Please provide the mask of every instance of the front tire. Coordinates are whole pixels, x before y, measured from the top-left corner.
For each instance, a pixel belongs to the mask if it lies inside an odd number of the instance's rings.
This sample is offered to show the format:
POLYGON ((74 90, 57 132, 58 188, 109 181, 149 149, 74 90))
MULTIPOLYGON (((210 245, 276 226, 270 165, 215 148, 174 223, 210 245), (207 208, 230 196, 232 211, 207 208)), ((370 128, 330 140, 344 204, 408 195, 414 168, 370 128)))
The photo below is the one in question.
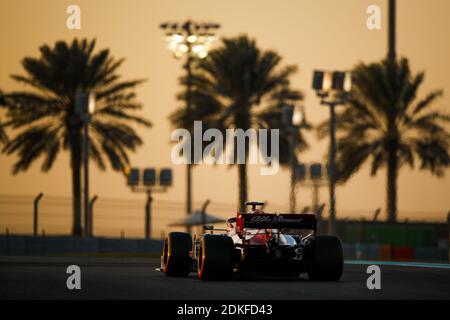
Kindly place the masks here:
POLYGON ((343 251, 341 241, 338 237, 332 236, 318 236, 312 241, 311 248, 311 263, 309 267, 308 274, 309 280, 318 281, 339 281, 343 272, 343 251))
POLYGON ((233 241, 229 236, 215 235, 211 235, 205 234, 201 241, 201 245, 198 258, 198 277, 203 280, 221 280, 231 278, 233 271, 235 250, 233 241))
POLYGON ((164 242, 163 253, 161 257, 161 267, 163 271, 167 276, 178 277, 183 277, 188 275, 191 269, 192 259, 190 255, 192 248, 192 239, 190 233, 176 232, 170 232, 164 242))

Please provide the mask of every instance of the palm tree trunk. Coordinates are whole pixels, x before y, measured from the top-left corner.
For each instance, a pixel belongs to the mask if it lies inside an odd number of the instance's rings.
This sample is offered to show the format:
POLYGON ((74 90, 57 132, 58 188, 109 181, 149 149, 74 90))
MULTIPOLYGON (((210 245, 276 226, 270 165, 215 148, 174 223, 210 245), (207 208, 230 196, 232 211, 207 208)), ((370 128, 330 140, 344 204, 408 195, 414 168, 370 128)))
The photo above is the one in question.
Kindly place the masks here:
MULTIPOLYGON (((389 222, 396 222, 397 218, 397 179, 398 171, 397 148, 397 143, 392 140, 389 152, 388 151, 387 176, 387 213, 389 222)), ((389 17, 388 40, 388 58, 391 63, 395 63, 396 57, 396 0, 389 0, 389 17)), ((392 125, 395 121, 391 121, 392 125)))
MULTIPOLYGON (((239 180, 239 207, 241 213, 246 213, 246 207, 245 203, 248 199, 247 186, 248 186, 247 179, 247 163, 249 151, 249 147, 251 142, 245 147, 245 160, 243 164, 237 164, 238 168, 239 180)), ((250 116, 249 112, 251 105, 248 101, 241 101, 236 104, 240 106, 237 113, 234 116, 234 120, 236 127, 246 131, 251 127, 250 116)), ((236 157, 237 160, 237 154, 236 157)))
POLYGON ((81 215, 81 151, 81 130, 75 130, 71 135, 71 156, 72 178, 72 197, 73 215, 72 236, 82 236, 81 215))
POLYGON ((389 5, 388 13, 389 17, 388 19, 389 23, 388 32, 388 58, 391 62, 395 62, 396 58, 396 0, 389 0, 389 5))
POLYGON ((246 208, 245 203, 247 200, 247 167, 246 163, 242 164, 238 164, 239 180, 239 202, 240 212, 244 213, 246 212, 246 208))
POLYGON ((396 152, 396 147, 388 153, 387 174, 387 193, 386 197, 387 201, 387 214, 388 222, 397 222, 397 188, 398 166, 396 152))

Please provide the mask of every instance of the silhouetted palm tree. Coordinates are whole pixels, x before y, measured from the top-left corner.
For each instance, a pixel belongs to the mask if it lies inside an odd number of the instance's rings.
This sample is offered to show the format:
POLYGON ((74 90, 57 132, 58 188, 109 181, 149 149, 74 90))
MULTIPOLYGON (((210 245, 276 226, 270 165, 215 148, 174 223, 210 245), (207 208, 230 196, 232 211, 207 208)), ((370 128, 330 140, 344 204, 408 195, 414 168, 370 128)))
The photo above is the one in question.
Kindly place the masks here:
MULTIPOLYGON (((190 111, 186 108, 184 103, 173 112, 169 118, 175 128, 183 128, 192 132, 194 121, 202 120, 202 127, 203 131, 213 128, 219 129, 224 135, 226 129, 220 117, 223 107, 211 93, 203 91, 194 85, 191 93, 192 103, 190 111)), ((295 91, 285 87, 281 87, 274 91, 267 100, 267 106, 254 117, 261 123, 260 128, 272 128, 280 129, 280 162, 281 166, 286 167, 290 166, 289 156, 290 154, 290 138, 291 133, 282 121, 282 111, 284 106, 295 103, 302 99, 302 95, 299 91, 295 91)), ((296 152, 299 153, 305 150, 309 147, 301 130, 297 129, 297 145, 296 152)), ((309 130, 313 127, 305 118, 302 124, 302 129, 309 130)), ((177 97, 179 100, 184 102, 186 98, 186 92, 182 91, 177 97)), ((203 141, 203 149, 211 142, 203 141)), ((191 155, 195 154, 191 143, 191 155)), ((181 81, 183 85, 186 79, 182 76, 181 81)))
MULTIPOLYGON (((281 103, 294 102, 303 98, 300 92, 289 88, 289 77, 297 71, 295 66, 280 67, 281 57, 275 52, 270 50, 264 51, 258 48, 255 41, 243 35, 235 38, 223 39, 223 45, 211 51, 208 57, 200 62, 194 72, 193 85, 197 93, 193 98, 194 102, 200 98, 207 111, 207 105, 212 107, 207 112, 208 126, 214 127, 224 130, 228 128, 239 128, 245 130, 252 128, 283 128, 281 121, 281 103)), ((239 205, 241 210, 245 210, 244 203, 247 199, 247 164, 237 164, 239 173, 239 205)), ((284 132, 280 132, 280 160, 286 162, 288 157, 288 140, 284 132)), ((304 148, 306 144, 302 136, 299 136, 299 149, 304 148)), ((192 119, 200 119, 194 114, 192 119)))
MULTIPOLYGON (((186 108, 187 89, 182 90, 177 96, 177 100, 182 103, 169 117, 170 121, 175 128, 183 128, 193 132, 194 125, 194 121, 202 121, 203 132, 204 131, 210 128, 214 128, 217 124, 215 123, 214 118, 220 111, 221 105, 207 92, 201 91, 199 87, 192 84, 191 91, 191 104, 190 109, 186 108)), ((187 83, 187 77, 183 76, 180 79, 180 84, 185 88, 187 83)), ((196 64, 193 63, 195 68, 196 64)), ((208 143, 204 143, 206 146, 208 143)))
POLYGON ((25 57, 22 63, 26 75, 11 75, 13 79, 30 87, 28 91, 18 91, 5 94, 5 102, 12 127, 17 133, 6 145, 2 151, 8 154, 17 154, 19 159, 13 167, 13 174, 26 170, 39 157, 43 158, 41 169, 45 172, 50 170, 60 150, 69 150, 71 162, 73 195, 73 235, 81 235, 81 194, 80 175, 82 156, 82 122, 74 110, 76 90, 90 91, 95 93, 96 101, 96 110, 92 116, 89 129, 90 145, 90 156, 103 171, 106 167, 105 158, 107 158, 112 168, 119 171, 129 164, 128 153, 143 143, 130 124, 135 123, 150 127, 150 122, 136 115, 134 112, 143 108, 136 100, 134 88, 144 80, 122 81, 116 71, 124 60, 114 60, 107 48, 94 54, 95 41, 75 40, 70 43, 59 41, 52 48, 44 44, 40 49, 40 58, 25 57))
POLYGON ((8 140, 8 138, 5 131, 2 123, 0 123, 0 144, 2 143, 6 143, 8 140))
MULTIPOLYGON (((8 138, 6 134, 5 129, 6 124, 3 122, 3 118, 0 118, 0 144, 5 143, 8 141, 8 138)), ((2 91, 0 91, 0 109, 3 105, 4 107, 4 97, 2 91)))
MULTIPOLYGON (((386 208, 388 221, 395 222, 397 217, 397 183, 398 171, 403 164, 408 164, 413 167, 416 160, 420 161, 420 168, 429 170, 434 174, 441 177, 444 173, 444 168, 450 164, 449 150, 450 142, 450 134, 443 126, 450 121, 450 116, 431 108, 433 102, 442 95, 442 91, 433 91, 420 100, 416 99, 418 90, 424 79, 424 72, 412 75, 407 59, 403 58, 393 63, 386 59, 379 63, 360 64, 352 71, 353 85, 352 91, 348 98, 348 103, 337 117, 338 143, 338 155, 337 160, 339 171, 339 179, 345 180, 358 170, 366 160, 371 159, 371 174, 375 175, 380 167, 387 166, 386 208)), ((327 123, 320 125, 319 131, 322 138, 326 133, 327 123)))

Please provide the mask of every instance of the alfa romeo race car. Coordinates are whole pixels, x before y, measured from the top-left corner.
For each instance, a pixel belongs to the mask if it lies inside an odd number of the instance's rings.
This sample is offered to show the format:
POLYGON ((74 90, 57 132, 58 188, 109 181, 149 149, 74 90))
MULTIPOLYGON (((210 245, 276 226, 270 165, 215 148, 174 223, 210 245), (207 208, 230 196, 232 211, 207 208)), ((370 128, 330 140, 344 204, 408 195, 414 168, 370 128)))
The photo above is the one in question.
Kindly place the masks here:
POLYGON ((204 231, 209 233, 191 236, 191 234, 182 232, 171 232, 165 240, 161 260, 161 269, 167 276, 176 277, 188 276, 190 272, 197 272, 199 279, 207 280, 230 279, 233 275, 282 276, 297 277, 303 273, 307 273, 309 279, 317 281, 338 281, 341 277, 343 270, 343 253, 340 238, 333 236, 316 236, 317 220, 315 214, 288 214, 266 213, 256 207, 265 205, 261 202, 247 202, 246 206, 253 206, 248 213, 239 213, 234 217, 227 220, 227 229, 215 229, 211 226, 205 226, 204 231), (226 233, 217 234, 217 231, 226 233))

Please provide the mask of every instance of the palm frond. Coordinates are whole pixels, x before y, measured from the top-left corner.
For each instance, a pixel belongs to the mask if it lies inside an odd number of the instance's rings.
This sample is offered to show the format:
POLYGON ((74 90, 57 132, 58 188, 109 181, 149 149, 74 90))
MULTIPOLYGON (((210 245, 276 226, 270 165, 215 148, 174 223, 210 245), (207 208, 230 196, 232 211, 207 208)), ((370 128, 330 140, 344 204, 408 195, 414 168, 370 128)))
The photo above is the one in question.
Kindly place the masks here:
MULTIPOLYGON (((337 114, 336 125, 338 140, 338 161, 341 172, 340 178, 346 180, 361 167, 364 162, 372 158, 371 171, 373 175, 382 167, 386 165, 390 154, 394 156, 399 167, 404 164, 414 167, 415 157, 421 161, 421 169, 428 169, 434 174, 441 175, 448 166, 450 135, 445 125, 450 121, 450 116, 439 111, 429 109, 442 94, 441 90, 432 91, 419 101, 418 97, 418 91, 424 80, 424 72, 412 75, 407 58, 402 58, 393 63, 387 60, 369 64, 360 63, 352 71, 353 88, 348 98, 346 106, 337 114)), ((318 137, 323 138, 328 135, 329 121, 325 121, 318 126, 318 137)))
POLYGON ((52 46, 44 45, 39 48, 40 55, 36 57, 26 57, 22 60, 23 74, 11 75, 12 79, 29 87, 32 90, 16 91, 2 94, 3 103, 6 110, 7 123, 16 135, 3 147, 3 152, 10 154, 17 153, 19 160, 14 167, 14 173, 25 170, 39 157, 44 157, 42 171, 50 170, 61 149, 69 149, 73 152, 80 152, 82 120, 75 114, 75 95, 78 90, 95 91, 97 100, 97 109, 92 118, 90 133, 92 140, 90 147, 90 155, 101 169, 105 169, 104 154, 109 159, 114 169, 121 170, 128 160, 127 152, 132 152, 143 142, 129 124, 133 123, 151 128, 151 122, 136 113, 142 109, 142 105, 136 101, 135 88, 145 80, 122 80, 117 72, 125 59, 113 59, 108 48, 94 52, 96 40, 76 39, 70 42, 58 41, 52 46))
POLYGON ((17 153, 19 155, 19 159, 15 164, 13 168, 14 175, 20 171, 26 171, 32 163, 43 154, 47 156, 41 169, 48 172, 59 150, 59 142, 62 126, 42 125, 36 125, 24 131, 13 138, 4 146, 3 151, 7 154, 17 153))

